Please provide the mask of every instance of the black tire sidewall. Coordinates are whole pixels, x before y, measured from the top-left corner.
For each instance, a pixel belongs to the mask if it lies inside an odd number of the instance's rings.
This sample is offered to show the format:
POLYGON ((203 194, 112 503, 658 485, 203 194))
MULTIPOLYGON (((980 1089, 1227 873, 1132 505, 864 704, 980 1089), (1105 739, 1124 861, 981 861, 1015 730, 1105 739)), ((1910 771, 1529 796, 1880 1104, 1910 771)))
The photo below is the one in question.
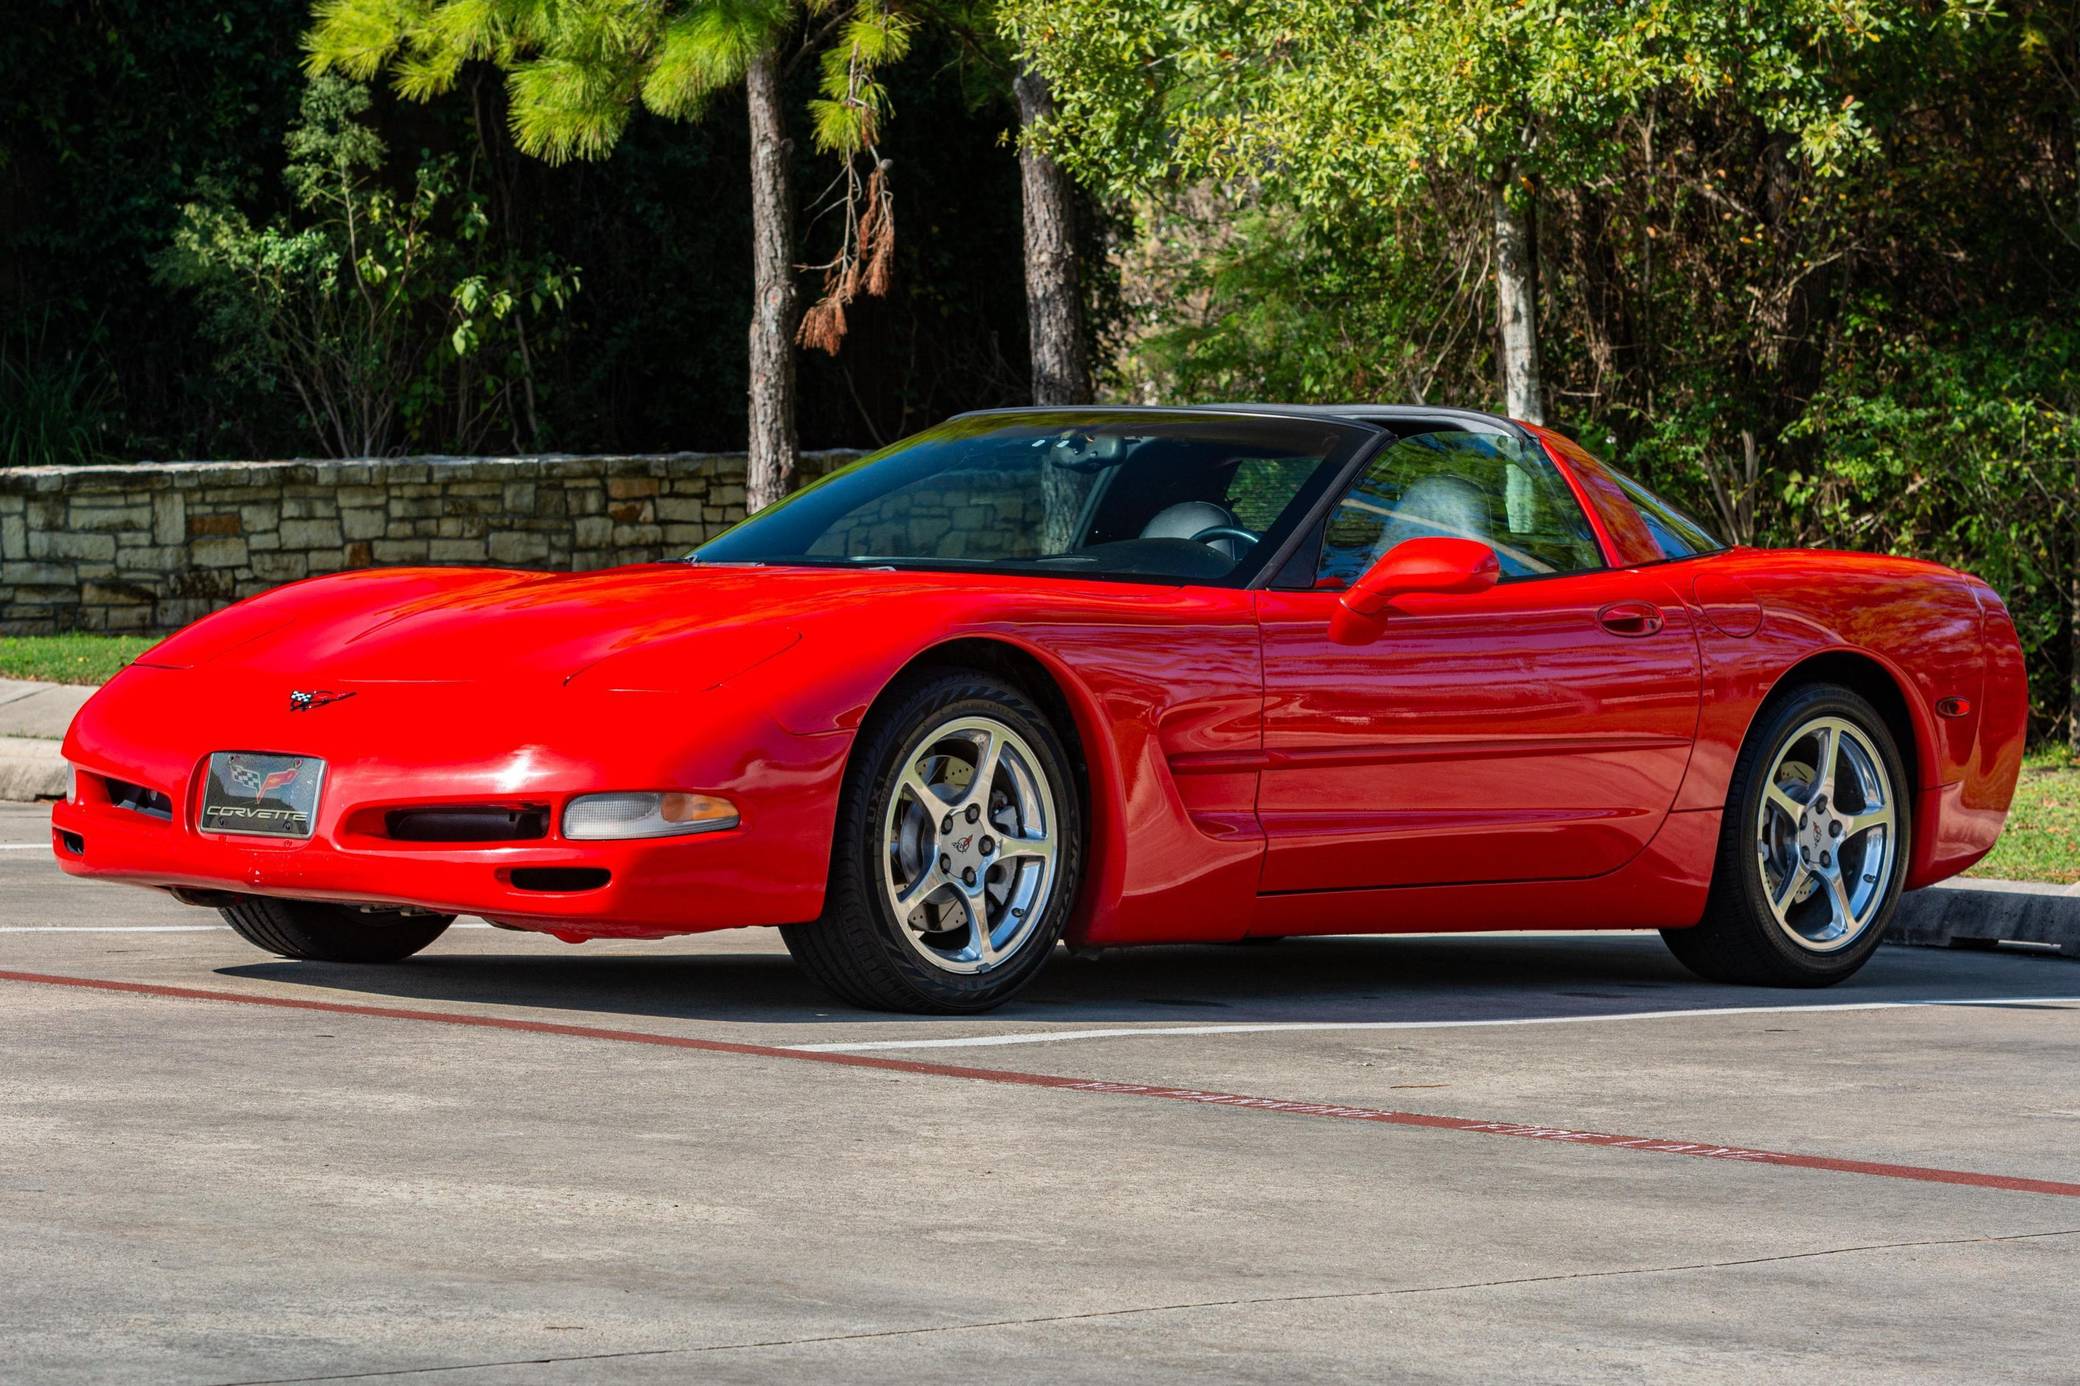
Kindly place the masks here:
POLYGON ((877 723, 867 755, 856 762, 857 792, 847 796, 851 810, 840 830, 851 835, 850 867, 859 874, 855 883, 873 933, 904 985, 937 1010, 983 1010, 996 1006, 1030 982, 1044 964, 1065 927, 1081 884, 1083 814, 1078 785, 1066 748, 1046 715, 1019 688, 987 675, 951 672, 922 680, 877 723), (1052 793, 1058 876, 1044 916, 1010 961, 986 973, 965 975, 941 971, 917 955, 903 935, 879 875, 883 868, 882 825, 907 749, 933 726, 963 716, 987 716, 1008 725, 1038 757, 1052 793))
POLYGON ((1773 963, 1795 980, 1824 985, 1857 971, 1879 945, 1903 889, 1911 852, 1913 787, 1902 754, 1888 725, 1872 703, 1848 689, 1833 685, 1812 685, 1796 691, 1770 706, 1744 748, 1736 777, 1736 801, 1728 804, 1735 817, 1728 827, 1728 864, 1736 870, 1739 897, 1773 963), (1897 842, 1884 897, 1863 935, 1841 950, 1822 954, 1801 949, 1786 936, 1770 909, 1753 838, 1769 774, 1790 733, 1801 724, 1821 716, 1835 716, 1853 722, 1878 749, 1891 784, 1897 842))
POLYGON ((452 915, 406 914, 392 911, 366 912, 348 906, 265 897, 247 897, 220 909, 220 914, 240 937, 265 950, 293 960, 344 963, 392 963, 413 956, 441 936, 455 919, 452 915))

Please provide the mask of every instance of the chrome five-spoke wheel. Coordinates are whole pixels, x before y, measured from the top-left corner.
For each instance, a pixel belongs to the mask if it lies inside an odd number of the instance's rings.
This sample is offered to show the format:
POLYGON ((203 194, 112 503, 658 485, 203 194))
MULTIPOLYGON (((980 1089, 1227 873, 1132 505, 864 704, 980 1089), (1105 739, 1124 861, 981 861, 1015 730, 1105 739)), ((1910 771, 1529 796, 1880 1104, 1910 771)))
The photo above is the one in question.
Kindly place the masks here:
POLYGON ((958 975, 987 972, 1021 949, 1044 915, 1056 883, 1057 790, 1032 747, 1006 723, 991 716, 961 716, 930 729, 908 748, 884 817, 883 888, 906 943, 929 965, 958 975))
POLYGON ((940 668, 912 673, 886 691, 853 742, 838 807, 828 888, 818 920, 781 926, 788 947, 810 977, 846 1001, 873 1008, 938 1013, 975 1013, 999 1005, 1036 977, 1063 933, 1080 883, 1084 850, 1082 788, 1063 733, 1074 722, 1058 703, 1051 712, 1027 686, 992 671, 940 668))
POLYGON ((1863 691, 1816 681, 1784 689, 1764 704, 1745 738, 1729 782, 1709 890, 1697 924, 1663 930, 1663 937, 1682 964, 1710 980, 1779 986, 1827 986, 1851 976, 1877 948, 1904 883, 1912 840, 1911 781, 1891 724, 1863 691))
POLYGON ((1895 790, 1883 756, 1868 733, 1840 716, 1820 716, 1802 723, 1782 745, 1765 781, 1754 841, 1768 908, 1793 945, 1815 952, 1834 952, 1854 942, 1872 922, 1884 900, 1897 849, 1895 790))

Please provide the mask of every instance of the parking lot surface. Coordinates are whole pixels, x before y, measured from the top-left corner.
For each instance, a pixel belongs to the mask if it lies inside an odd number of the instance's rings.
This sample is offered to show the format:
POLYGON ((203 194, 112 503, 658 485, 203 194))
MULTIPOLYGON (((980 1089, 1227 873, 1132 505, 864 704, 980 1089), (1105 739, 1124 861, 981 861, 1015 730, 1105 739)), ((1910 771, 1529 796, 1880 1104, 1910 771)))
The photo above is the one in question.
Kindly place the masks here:
POLYGON ((279 961, 169 898, 64 879, 49 857, 42 810, 0 805, 0 1380, 12 1382, 584 1381, 1365 1380, 2072 1380, 2080 1347, 2080 967, 2037 955, 1887 948, 1847 987, 1815 993, 1723 989, 1690 979, 1651 934, 1340 939, 1058 958, 1024 999, 987 1018, 939 1019, 857 1013, 814 992, 766 930, 648 944, 584 944, 460 925, 410 963, 359 968, 279 961))

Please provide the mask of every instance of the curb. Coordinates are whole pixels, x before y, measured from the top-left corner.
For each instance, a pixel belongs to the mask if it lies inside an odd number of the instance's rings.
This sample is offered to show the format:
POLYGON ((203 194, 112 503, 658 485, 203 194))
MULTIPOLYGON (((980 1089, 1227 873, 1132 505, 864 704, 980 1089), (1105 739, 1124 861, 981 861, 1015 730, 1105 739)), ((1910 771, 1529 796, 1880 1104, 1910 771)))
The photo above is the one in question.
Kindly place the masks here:
POLYGON ((27 802, 63 797, 67 780, 65 765, 59 753, 60 743, 49 739, 0 736, 0 802, 27 802))
POLYGON ((1958 879, 1903 895, 1884 939, 1887 944, 1986 950, 2009 942, 2054 949, 2067 958, 2080 960, 2080 884, 2061 885, 1986 879, 1958 879))
POLYGON ((80 707, 98 691, 95 687, 0 678, 0 802, 26 802, 63 797, 68 777, 60 752, 61 740, 80 707))
POLYGON ((44 683, 0 678, 0 738, 33 738, 62 739, 78 711, 99 689, 90 686, 44 683))

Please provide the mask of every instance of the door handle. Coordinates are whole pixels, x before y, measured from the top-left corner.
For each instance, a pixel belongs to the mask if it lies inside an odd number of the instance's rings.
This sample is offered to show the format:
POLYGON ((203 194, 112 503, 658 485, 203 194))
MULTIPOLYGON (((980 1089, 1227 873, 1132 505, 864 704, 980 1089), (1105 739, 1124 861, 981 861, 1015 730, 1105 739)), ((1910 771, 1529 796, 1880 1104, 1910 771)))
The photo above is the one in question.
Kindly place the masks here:
POLYGON ((1664 626, 1664 617, 1660 609, 1652 603, 1640 601, 1623 601, 1604 606, 1597 614, 1598 623, 1606 630, 1616 635, 1627 637, 1643 637, 1657 633, 1664 626))

